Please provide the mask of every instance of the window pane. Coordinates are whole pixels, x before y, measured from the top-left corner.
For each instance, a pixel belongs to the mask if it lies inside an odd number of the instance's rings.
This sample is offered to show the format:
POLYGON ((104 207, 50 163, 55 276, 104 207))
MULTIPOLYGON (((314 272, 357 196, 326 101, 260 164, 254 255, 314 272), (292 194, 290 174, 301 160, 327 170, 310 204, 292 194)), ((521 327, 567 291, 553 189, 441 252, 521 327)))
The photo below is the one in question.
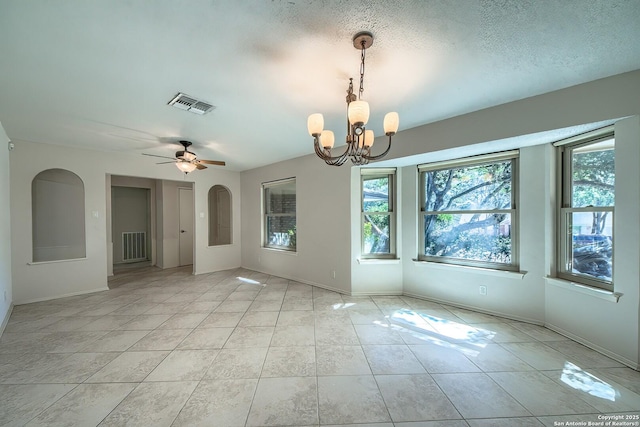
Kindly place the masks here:
POLYGON ((511 262, 511 215, 506 213, 471 213, 469 214, 449 214, 425 215, 424 221, 425 233, 425 241, 424 256, 437 256, 457 258, 467 260, 507 264, 511 262))
POLYGON ((507 161, 445 170, 425 172, 424 180, 425 202, 424 211, 471 210, 500 209, 511 209, 511 182, 512 160, 507 161))
POLYGON ((385 214, 366 214, 364 217, 363 231, 364 235, 364 253, 369 254, 388 254, 391 252, 390 245, 390 216, 385 214))
POLYGON ((284 247, 296 250, 296 216, 267 216, 267 244, 270 246, 275 246, 284 247))
POLYGON ((268 213, 296 213, 296 183, 293 181, 270 187, 267 187, 266 192, 267 205, 268 213))
POLYGON ((377 177, 375 178, 363 178, 363 210, 366 212, 389 212, 389 177, 377 177))
POLYGON ((615 180, 613 139, 577 148, 572 151, 572 207, 603 206, 614 206, 614 184, 615 180))
POLYGON ((570 244, 566 246, 571 247, 572 259, 567 269, 571 273, 589 276, 593 278, 610 282, 612 278, 612 249, 613 212, 593 211, 595 212, 567 212, 571 226, 570 244))

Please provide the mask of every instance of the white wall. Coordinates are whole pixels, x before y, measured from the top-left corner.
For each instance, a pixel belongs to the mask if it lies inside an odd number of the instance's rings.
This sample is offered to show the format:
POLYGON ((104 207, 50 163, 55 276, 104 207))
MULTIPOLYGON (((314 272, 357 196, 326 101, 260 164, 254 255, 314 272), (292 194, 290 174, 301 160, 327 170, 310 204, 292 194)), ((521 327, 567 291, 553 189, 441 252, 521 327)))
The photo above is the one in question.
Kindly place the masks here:
POLYGON ((241 187, 239 174, 232 176, 219 176, 213 181, 204 185, 196 184, 195 190, 196 208, 195 212, 196 216, 195 222, 197 230, 203 230, 195 234, 196 242, 196 247, 200 249, 195 254, 197 267, 196 274, 203 272, 215 271, 229 269, 239 266, 241 257, 242 235, 241 212, 241 187), (222 185, 230 191, 231 197, 231 207, 232 243, 228 245, 209 246, 208 235, 209 214, 208 203, 208 191, 215 185, 222 185))
MULTIPOLYGON (((351 293, 351 231, 350 204, 351 182, 350 167, 329 167, 313 154, 248 171, 242 172, 242 266, 251 269, 311 284, 345 293, 351 293), (292 177, 296 177, 297 217, 297 253, 263 248, 261 242, 262 207, 261 183, 292 177), (332 271, 337 272, 334 279, 332 271)), ((308 139, 309 149, 312 150, 312 141, 308 139)))
MULTIPOLYGON (((204 171, 197 171, 186 177, 172 165, 157 165, 151 160, 143 157, 106 152, 100 152, 14 140, 16 147, 12 153, 12 165, 10 179, 11 196, 12 258, 12 284, 14 303, 22 303, 107 289, 107 237, 106 212, 107 174, 193 182, 196 197, 195 204, 196 212, 206 212, 206 191, 213 185, 220 183, 230 188, 239 188, 240 174, 212 167, 204 171), (41 171, 50 168, 62 168, 74 172, 83 180, 85 187, 85 208, 87 251, 86 259, 66 262, 31 264, 31 180, 41 171)), ((195 244, 195 272, 202 273, 240 266, 239 252, 229 255, 225 253, 226 259, 209 259, 213 256, 206 251, 207 230, 199 220, 194 225, 196 235, 202 235, 204 240, 197 238, 195 244)), ((239 202, 235 209, 234 225, 241 226, 239 202)))
POLYGON ((10 156, 8 148, 9 140, 0 122, 0 334, 1 334, 10 314, 12 298, 11 253, 11 234, 10 207, 8 202, 10 198, 10 156))

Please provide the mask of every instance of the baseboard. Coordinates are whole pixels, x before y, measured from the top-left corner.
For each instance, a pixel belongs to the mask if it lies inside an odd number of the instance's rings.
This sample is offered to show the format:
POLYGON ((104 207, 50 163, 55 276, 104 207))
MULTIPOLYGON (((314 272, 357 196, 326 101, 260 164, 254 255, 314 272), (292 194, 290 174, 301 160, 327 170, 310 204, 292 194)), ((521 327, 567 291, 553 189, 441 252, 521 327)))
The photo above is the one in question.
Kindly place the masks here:
POLYGON ((399 291, 393 291, 385 292, 381 291, 379 292, 352 292, 351 291, 350 296, 356 297, 371 296, 404 296, 403 292, 399 291))
POLYGON ((39 302, 54 300, 69 297, 87 294, 105 291, 108 291, 109 289, 106 285, 105 287, 92 289, 90 290, 82 291, 60 295, 41 298, 32 299, 20 301, 15 302, 15 305, 21 305, 39 302))
POLYGON ((402 294, 405 296, 448 305, 481 313, 505 318, 510 320, 514 320, 537 325, 544 326, 544 322, 539 320, 518 316, 512 314, 489 310, 473 306, 436 298, 428 297, 422 295, 405 292, 402 294))
POLYGON ((345 295, 350 295, 350 293, 344 290, 336 288, 323 284, 318 283, 304 279, 298 278, 294 276, 290 276, 279 274, 275 274, 262 270, 254 268, 241 267, 239 268, 244 268, 248 270, 254 271, 265 274, 282 278, 289 280, 295 281, 300 283, 312 286, 335 292, 345 295))
POLYGON ((0 325, 0 337, 2 336, 10 318, 14 305, 15 304, 11 303, 3 320, 1 324, 0 325))
POLYGON ((635 370, 640 370, 640 364, 638 361, 634 361, 595 344, 583 338, 552 324, 544 323, 545 327, 585 346, 606 356, 635 370))

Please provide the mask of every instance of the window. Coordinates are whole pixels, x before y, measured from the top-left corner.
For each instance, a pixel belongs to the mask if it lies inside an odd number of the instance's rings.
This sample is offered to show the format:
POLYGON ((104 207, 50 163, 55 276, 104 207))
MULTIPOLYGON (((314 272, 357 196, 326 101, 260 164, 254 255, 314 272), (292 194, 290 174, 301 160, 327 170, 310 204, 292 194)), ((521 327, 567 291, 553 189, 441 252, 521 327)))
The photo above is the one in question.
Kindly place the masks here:
POLYGON ((607 290, 613 290, 612 280, 613 262, 613 222, 615 171, 614 136, 609 128, 594 134, 557 143, 560 153, 559 160, 561 169, 559 222, 558 257, 558 277, 607 290))
POLYGON ((227 245, 232 243, 232 228, 231 205, 231 193, 226 187, 219 185, 215 185, 209 189, 208 195, 209 225, 209 231, 208 246, 227 245))
POLYGON ((361 169, 361 194, 362 254, 362 258, 394 258, 396 253, 395 230, 396 217, 395 210, 395 169, 361 169))
POLYGON ((512 151, 420 166, 420 201, 421 231, 419 260, 510 270, 517 270, 516 241, 516 183, 517 151, 512 151))
POLYGON ((72 172, 61 169, 49 169, 39 173, 32 181, 32 262, 43 262, 82 258, 86 257, 84 187, 82 180, 72 172))
POLYGON ((263 241, 264 247, 292 251, 296 251, 296 183, 295 178, 271 182, 263 184, 264 217, 263 224, 263 241))

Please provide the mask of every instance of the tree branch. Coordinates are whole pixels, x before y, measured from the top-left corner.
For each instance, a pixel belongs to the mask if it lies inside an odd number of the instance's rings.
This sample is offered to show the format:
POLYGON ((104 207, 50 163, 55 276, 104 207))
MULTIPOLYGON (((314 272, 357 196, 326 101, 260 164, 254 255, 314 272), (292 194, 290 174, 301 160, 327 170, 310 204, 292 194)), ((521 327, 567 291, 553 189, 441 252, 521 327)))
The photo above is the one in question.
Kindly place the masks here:
POLYGON ((572 181, 574 185, 580 185, 589 186, 606 189, 608 190, 612 190, 615 188, 614 185, 604 183, 595 181, 583 180, 572 181))

